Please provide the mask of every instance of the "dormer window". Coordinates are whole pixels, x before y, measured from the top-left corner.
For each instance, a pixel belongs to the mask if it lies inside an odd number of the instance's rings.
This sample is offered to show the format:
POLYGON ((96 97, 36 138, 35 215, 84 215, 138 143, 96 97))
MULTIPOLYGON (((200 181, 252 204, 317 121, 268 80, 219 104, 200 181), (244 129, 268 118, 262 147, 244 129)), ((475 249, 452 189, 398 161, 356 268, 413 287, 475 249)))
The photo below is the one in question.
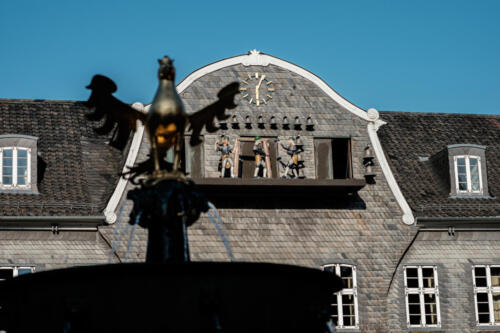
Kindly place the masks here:
POLYGON ((450 195, 453 197, 467 196, 488 195, 487 177, 485 155, 486 147, 472 144, 457 144, 448 146, 448 156, 450 167, 450 178, 451 184, 450 195))
POLYGON ((0 191, 17 192, 31 192, 36 191, 36 169, 37 164, 36 153, 36 144, 37 138, 24 135, 0 135, 0 191))
POLYGON ((480 162, 480 156, 473 156, 463 155, 461 156, 455 156, 454 159, 456 179, 457 193, 482 193, 481 175, 480 162))
POLYGON ((2 182, 1 180, 2 187, 7 188, 11 187, 14 188, 23 188, 29 187, 30 183, 30 148, 14 147, 9 147, 0 149, 1 162, 2 168, 2 182))

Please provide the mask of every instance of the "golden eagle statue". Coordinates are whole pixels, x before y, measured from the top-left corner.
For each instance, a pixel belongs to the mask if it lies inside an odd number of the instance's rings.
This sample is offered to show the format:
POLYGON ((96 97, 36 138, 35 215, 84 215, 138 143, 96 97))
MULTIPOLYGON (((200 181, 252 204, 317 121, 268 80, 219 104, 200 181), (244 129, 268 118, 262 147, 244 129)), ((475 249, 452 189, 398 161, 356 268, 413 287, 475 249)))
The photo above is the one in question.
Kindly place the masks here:
POLYGON ((234 82, 221 89, 217 95, 218 100, 199 111, 189 115, 185 111, 182 101, 176 90, 175 83, 175 69, 173 65, 173 60, 166 56, 158 60, 160 67, 158 73, 159 85, 148 114, 143 113, 120 101, 112 95, 117 89, 116 84, 110 79, 102 75, 95 75, 87 88, 93 90, 85 106, 93 109, 92 113, 85 115, 89 120, 98 121, 105 118, 102 126, 94 129, 98 134, 105 134, 115 130, 110 145, 121 150, 125 148, 131 131, 135 131, 137 119, 141 121, 145 126, 150 140, 151 148, 149 159, 131 168, 127 173, 133 181, 136 177, 145 174, 151 175, 155 178, 172 178, 185 177, 179 169, 184 141, 184 135, 186 124, 191 124, 188 130, 192 130, 190 145, 194 146, 201 143, 200 135, 204 125, 207 132, 211 133, 219 130, 214 124, 215 116, 219 120, 226 120, 229 116, 225 114, 225 109, 233 109, 237 106, 234 102, 234 97, 239 91, 239 83, 234 82), (174 147, 174 162, 169 171, 165 159, 167 151, 174 147))

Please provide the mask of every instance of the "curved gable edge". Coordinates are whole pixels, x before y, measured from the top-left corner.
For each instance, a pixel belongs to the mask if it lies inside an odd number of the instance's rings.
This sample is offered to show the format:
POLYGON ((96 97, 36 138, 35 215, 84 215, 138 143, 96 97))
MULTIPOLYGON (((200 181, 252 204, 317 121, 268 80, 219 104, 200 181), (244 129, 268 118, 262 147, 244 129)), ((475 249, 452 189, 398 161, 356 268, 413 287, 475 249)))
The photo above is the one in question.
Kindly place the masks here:
MULTIPOLYGON (((381 144, 377 134, 378 129, 386 123, 380 119, 377 109, 371 108, 366 111, 353 104, 341 96, 319 77, 305 69, 282 59, 274 57, 256 50, 252 50, 246 55, 241 55, 224 59, 210 64, 196 70, 183 79, 177 86, 178 93, 181 93, 195 81, 203 76, 223 68, 235 65, 242 64, 246 66, 256 65, 261 66, 267 66, 271 64, 287 69, 309 80, 315 84, 332 99, 347 110, 364 120, 368 121, 367 128, 370 140, 387 182, 403 213, 403 223, 410 225, 415 221, 412 211, 404 197, 398 185, 387 161, 381 144)), ((106 222, 110 224, 114 223, 117 219, 116 212, 118 205, 125 191, 128 180, 121 177, 104 211, 106 218, 106 222)), ((144 132, 144 128, 142 124, 138 124, 138 128, 134 135, 132 142, 123 171, 127 171, 127 165, 133 165, 136 160, 142 140, 144 132)), ((146 106, 138 102, 133 104, 136 109, 145 112, 149 110, 150 104, 146 106)))
MULTIPOLYGON (((125 191, 127 186, 128 180, 123 177, 120 177, 118 182, 113 193, 110 198, 103 213, 108 224, 112 224, 116 222, 117 218, 116 211, 119 204, 125 191)), ((144 127, 141 121, 137 121, 137 129, 134 134, 127 157, 122 170, 122 174, 129 170, 128 166, 134 165, 137 158, 143 137, 144 133, 144 127)), ((150 105, 144 107, 143 103, 137 102, 132 105, 136 110, 143 112, 148 112, 150 105)))

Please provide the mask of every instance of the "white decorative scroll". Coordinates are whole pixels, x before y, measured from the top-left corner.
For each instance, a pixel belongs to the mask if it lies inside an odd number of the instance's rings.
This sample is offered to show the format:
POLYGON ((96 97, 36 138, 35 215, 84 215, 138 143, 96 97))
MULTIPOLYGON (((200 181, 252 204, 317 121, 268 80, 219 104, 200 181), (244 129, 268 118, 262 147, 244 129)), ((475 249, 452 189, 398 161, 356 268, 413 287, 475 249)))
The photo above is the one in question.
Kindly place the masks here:
POLYGON ((261 54, 262 53, 258 50, 254 49, 254 50, 249 51, 248 56, 242 60, 242 64, 245 66, 255 65, 260 66, 268 66, 270 62, 269 61, 266 56, 261 54))

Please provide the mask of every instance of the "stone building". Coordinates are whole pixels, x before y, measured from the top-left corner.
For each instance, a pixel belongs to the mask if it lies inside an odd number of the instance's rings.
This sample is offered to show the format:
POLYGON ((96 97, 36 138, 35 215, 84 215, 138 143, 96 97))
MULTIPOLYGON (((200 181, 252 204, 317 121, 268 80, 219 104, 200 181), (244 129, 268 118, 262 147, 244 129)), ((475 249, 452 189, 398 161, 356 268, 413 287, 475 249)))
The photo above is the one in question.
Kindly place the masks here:
MULTIPOLYGON (((339 332, 395 332, 418 331, 467 332, 500 329, 500 203, 495 195, 499 190, 500 116, 487 116, 364 111, 339 95, 315 74, 284 60, 252 50, 247 54, 215 62, 188 75, 177 87, 188 112, 194 112, 215 100, 218 90, 235 80, 241 84, 238 106, 216 134, 204 133, 202 144, 196 147, 186 145, 183 166, 216 206, 224 228, 204 215, 189 231, 191 259, 197 261, 255 261, 291 264, 333 270, 344 279, 345 287, 332 306, 332 317, 339 332)), ((80 102, 0 100, 0 160, 4 161, 0 198, 0 263, 7 275, 75 265, 145 260, 146 232, 125 222, 132 204, 124 198, 132 185, 116 176, 119 171, 146 158, 149 147, 141 126, 130 140, 124 156, 105 144, 110 138, 95 134, 83 117, 85 110, 80 102), (117 250, 110 256, 111 246, 117 250)), ((146 113, 149 106, 136 103, 134 107, 146 113)))

